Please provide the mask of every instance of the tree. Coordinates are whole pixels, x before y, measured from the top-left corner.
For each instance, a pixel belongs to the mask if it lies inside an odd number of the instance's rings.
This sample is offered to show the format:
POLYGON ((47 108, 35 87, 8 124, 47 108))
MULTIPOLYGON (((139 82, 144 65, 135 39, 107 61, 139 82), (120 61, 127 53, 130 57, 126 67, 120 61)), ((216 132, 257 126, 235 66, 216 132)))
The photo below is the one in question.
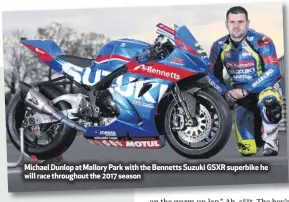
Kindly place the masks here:
POLYGON ((15 30, 9 35, 4 37, 4 53, 5 61, 4 72, 5 76, 4 79, 5 85, 10 91, 12 95, 15 94, 16 90, 19 85, 19 81, 28 81, 35 80, 40 78, 38 73, 40 70, 35 67, 36 62, 34 58, 32 53, 20 44, 20 37, 25 35, 23 30, 15 30))
MULTIPOLYGON (((4 36, 4 49, 5 65, 4 69, 5 73, 5 87, 8 88, 11 94, 15 94, 16 90, 19 86, 19 81, 29 82, 37 80, 50 80, 60 75, 45 64, 30 50, 20 44, 20 38, 25 36, 25 32, 22 30, 16 30, 4 36)), ((52 22, 46 26, 38 28, 36 33, 33 38, 43 40, 52 40, 63 50, 64 54, 71 55, 75 55, 81 57, 93 58, 101 46, 102 46, 110 39, 101 34, 91 32, 87 33, 83 32, 79 33, 75 30, 63 24, 56 22, 52 22)), ((73 85, 70 85, 68 91, 73 92, 73 85)))
MULTIPOLYGON (((80 57, 93 58, 99 49, 103 45, 111 39, 105 37, 103 34, 93 33, 94 32, 84 33, 86 32, 79 33, 73 29, 63 24, 57 22, 53 22, 48 25, 42 28, 38 28, 37 34, 37 38, 42 39, 47 39, 52 40, 62 49, 65 54, 78 56, 80 57)), ((48 66, 48 74, 47 76, 50 81, 53 75, 58 74, 56 73, 52 74, 52 70, 48 66)), ((72 84, 71 85, 69 90, 72 94, 74 88, 72 84)))

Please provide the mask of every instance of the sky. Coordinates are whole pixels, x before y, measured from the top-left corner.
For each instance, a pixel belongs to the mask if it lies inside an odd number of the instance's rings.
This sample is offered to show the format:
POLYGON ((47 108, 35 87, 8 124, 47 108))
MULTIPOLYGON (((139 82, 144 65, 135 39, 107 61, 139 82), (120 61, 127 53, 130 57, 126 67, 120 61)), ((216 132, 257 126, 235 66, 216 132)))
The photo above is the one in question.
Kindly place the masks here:
POLYGON ((3 36, 15 29, 23 29, 27 33, 27 37, 31 38, 39 27, 47 25, 53 21, 57 21, 75 29, 80 32, 88 32, 92 31, 102 34, 112 39, 125 38, 132 38, 152 43, 156 37, 155 30, 155 25, 160 22, 171 27, 175 24, 180 25, 186 25, 205 50, 208 52, 213 42, 222 36, 226 35, 227 31, 225 27, 225 16, 226 12, 231 6, 240 5, 245 7, 249 13, 250 27, 259 32, 261 32, 272 38, 275 44, 278 57, 280 57, 284 54, 283 35, 283 11, 282 2, 259 2, 255 3, 223 4, 200 5, 145 7, 113 8, 97 8, 73 10, 56 10, 34 11, 15 11, 3 12, 3 36))

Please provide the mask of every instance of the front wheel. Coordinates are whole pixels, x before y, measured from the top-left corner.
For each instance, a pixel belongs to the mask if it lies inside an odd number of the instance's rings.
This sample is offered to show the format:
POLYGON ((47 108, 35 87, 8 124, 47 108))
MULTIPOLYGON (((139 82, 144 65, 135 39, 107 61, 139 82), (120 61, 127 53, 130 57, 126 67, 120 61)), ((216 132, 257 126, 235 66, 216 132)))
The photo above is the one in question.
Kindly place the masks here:
POLYGON ((196 100, 196 121, 192 123, 186 120, 186 117, 184 112, 180 105, 173 99, 168 106, 165 116, 165 135, 168 142, 175 151, 186 158, 195 159, 200 159, 209 158, 215 155, 221 151, 227 143, 231 133, 232 127, 232 119, 230 110, 228 104, 220 94, 215 90, 211 88, 205 88, 196 92, 193 96, 196 100))

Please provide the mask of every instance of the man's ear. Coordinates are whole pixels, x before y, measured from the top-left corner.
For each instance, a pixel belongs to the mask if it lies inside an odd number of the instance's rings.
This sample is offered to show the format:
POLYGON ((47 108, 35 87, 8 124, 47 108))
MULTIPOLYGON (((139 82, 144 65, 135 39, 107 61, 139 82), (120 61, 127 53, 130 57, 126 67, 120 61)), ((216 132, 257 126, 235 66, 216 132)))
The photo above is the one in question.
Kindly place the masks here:
POLYGON ((247 28, 249 28, 250 22, 250 20, 248 20, 247 23, 247 28))

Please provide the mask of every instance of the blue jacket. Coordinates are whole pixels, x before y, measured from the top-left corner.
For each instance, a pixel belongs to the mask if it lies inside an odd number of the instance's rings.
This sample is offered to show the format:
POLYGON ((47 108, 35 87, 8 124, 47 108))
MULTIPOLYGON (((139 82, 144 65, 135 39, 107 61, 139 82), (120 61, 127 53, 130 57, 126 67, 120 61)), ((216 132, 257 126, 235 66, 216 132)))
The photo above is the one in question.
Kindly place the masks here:
POLYGON ((279 81, 281 77, 279 64, 274 44, 272 40, 268 37, 251 29, 249 29, 246 36, 236 47, 231 41, 228 34, 213 43, 210 53, 210 72, 208 76, 210 84, 218 90, 223 95, 227 93, 229 89, 227 87, 224 82, 223 75, 223 67, 225 67, 230 77, 231 83, 234 88, 241 88, 245 89, 250 93, 257 93, 274 84, 279 81))

